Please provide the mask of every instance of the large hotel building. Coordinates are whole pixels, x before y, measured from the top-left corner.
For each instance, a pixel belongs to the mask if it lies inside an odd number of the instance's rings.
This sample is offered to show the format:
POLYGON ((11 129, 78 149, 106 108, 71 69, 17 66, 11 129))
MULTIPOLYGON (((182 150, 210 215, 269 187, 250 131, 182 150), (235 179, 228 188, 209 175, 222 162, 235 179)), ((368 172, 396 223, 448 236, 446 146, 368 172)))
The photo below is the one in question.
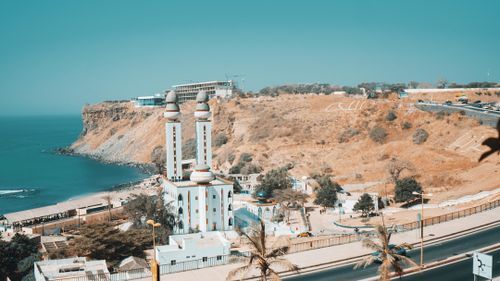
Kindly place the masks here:
POLYGON ((189 100, 195 100, 198 93, 202 91, 206 92, 210 98, 217 97, 225 98, 232 96, 233 85, 233 81, 212 81, 208 82, 204 82, 187 84, 178 85, 174 85, 173 88, 177 96, 179 104, 189 100))

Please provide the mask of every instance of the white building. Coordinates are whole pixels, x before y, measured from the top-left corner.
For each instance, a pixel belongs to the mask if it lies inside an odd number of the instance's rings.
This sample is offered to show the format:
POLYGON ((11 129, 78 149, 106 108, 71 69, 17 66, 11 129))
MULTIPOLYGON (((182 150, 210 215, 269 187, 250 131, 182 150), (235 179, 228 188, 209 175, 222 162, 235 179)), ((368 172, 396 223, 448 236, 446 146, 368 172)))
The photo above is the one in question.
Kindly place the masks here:
POLYGON ((164 197, 166 202, 171 204, 175 210, 177 217, 177 222, 173 233, 180 234, 187 234, 194 231, 221 231, 232 230, 234 225, 234 219, 232 206, 233 194, 233 186, 231 182, 216 178, 211 171, 212 160, 211 141, 211 113, 207 102, 209 97, 205 92, 201 92, 196 96, 197 104, 195 113, 196 123, 196 143, 197 151, 196 160, 197 164, 192 172, 189 180, 183 178, 182 165, 182 151, 181 124, 179 120, 180 113, 175 92, 170 92, 166 99, 167 105, 164 115, 167 119, 166 128, 166 176, 163 180, 164 197))
POLYGON ((85 257, 78 257, 74 258, 40 261, 34 263, 34 275, 36 281, 45 281, 65 279, 67 280, 81 278, 87 280, 87 276, 93 276, 97 280, 109 280, 110 276, 106 264, 105 260, 101 260, 87 261, 85 257))
MULTIPOLYGON (((230 253, 231 242, 224 238, 222 232, 208 232, 206 233, 196 233, 180 235, 171 235, 169 238, 169 245, 157 246, 155 254, 157 260, 160 265, 167 265, 174 266, 179 265, 184 262, 194 262, 199 263, 194 267, 198 268, 227 263, 228 259, 227 257, 230 253)), ((176 271, 174 269, 170 271, 176 271)))
MULTIPOLYGON (((359 192, 349 192, 345 193, 337 193, 338 197, 337 206, 338 208, 335 209, 337 213, 341 210, 342 210, 342 214, 352 214, 356 212, 353 209, 355 204, 359 201, 359 198, 365 193, 359 192)), ((375 208, 374 212, 378 212, 379 208, 378 201, 378 194, 376 193, 368 193, 372 198, 375 208)))
POLYGON ((163 106, 165 103, 165 95, 163 94, 156 94, 152 96, 142 96, 132 99, 132 101, 136 107, 154 107, 163 106))
POLYGON ((173 88, 176 93, 180 103, 190 100, 196 100, 196 97, 199 92, 204 91, 208 94, 209 98, 217 97, 224 98, 231 97, 233 88, 233 81, 211 81, 207 82, 203 82, 187 84, 178 85, 174 85, 173 88))
POLYGON ((252 194, 254 191, 256 186, 260 183, 262 175, 258 173, 253 173, 255 174, 250 174, 246 175, 242 174, 228 174, 227 177, 235 181, 240 185, 242 189, 241 193, 246 194, 252 194))

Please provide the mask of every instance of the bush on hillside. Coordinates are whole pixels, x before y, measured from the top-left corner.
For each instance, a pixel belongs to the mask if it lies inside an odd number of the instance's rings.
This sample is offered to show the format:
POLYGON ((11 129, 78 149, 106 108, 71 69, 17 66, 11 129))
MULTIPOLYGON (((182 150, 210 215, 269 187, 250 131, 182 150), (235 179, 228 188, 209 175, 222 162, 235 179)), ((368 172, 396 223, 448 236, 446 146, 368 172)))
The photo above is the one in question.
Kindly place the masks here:
POLYGON ((423 129, 419 128, 418 128, 413 135, 413 142, 416 144, 420 144, 424 143, 427 139, 429 135, 427 131, 423 129))
POLYGON ((387 133, 385 129, 381 127, 375 127, 370 131, 369 135, 372 140, 378 143, 384 143, 387 137, 387 133))
POLYGON ((397 117, 396 113, 392 110, 391 110, 387 113, 386 118, 386 120, 389 121, 395 121, 393 120, 397 119, 397 117))
POLYGON ((422 188, 420 184, 414 178, 410 177, 407 177, 396 181, 395 194, 395 198, 396 202, 406 202, 417 197, 419 195, 414 195, 413 192, 421 193, 422 192, 422 188))
POLYGON ((410 122, 406 121, 402 123, 402 129, 406 130, 412 128, 412 124, 410 122))
POLYGON ((225 144, 226 144, 228 140, 227 136, 223 133, 218 133, 214 139, 214 143, 215 147, 220 147, 225 144))
POLYGON ((340 134, 338 138, 338 142, 341 143, 347 142, 353 137, 359 134, 360 133, 357 129, 349 127, 340 134))

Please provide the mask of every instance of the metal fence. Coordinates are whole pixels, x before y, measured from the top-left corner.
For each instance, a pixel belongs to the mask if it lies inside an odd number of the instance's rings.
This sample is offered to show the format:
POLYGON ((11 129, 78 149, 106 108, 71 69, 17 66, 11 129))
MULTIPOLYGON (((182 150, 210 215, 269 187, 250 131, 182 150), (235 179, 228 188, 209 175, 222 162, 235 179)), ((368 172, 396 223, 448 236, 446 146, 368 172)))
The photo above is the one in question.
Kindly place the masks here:
MULTIPOLYGON (((310 250, 328 247, 355 242, 375 234, 371 232, 366 232, 362 234, 352 234, 336 236, 295 243, 292 242, 289 253, 295 253, 310 250)), ((159 266, 159 271, 161 275, 192 270, 226 264, 239 261, 231 258, 237 255, 221 255, 223 256, 213 257, 171 264, 164 264, 159 266)), ((151 273, 150 268, 146 268, 109 274, 104 274, 94 275, 90 274, 74 277, 50 279, 54 281, 122 281, 150 277, 151 273)), ((461 218, 496 208, 500 206, 500 199, 491 202, 485 203, 481 205, 457 211, 443 215, 428 218, 423 220, 424 226, 428 226, 445 222, 461 218)), ((421 224, 417 221, 396 226, 399 231, 407 231, 419 228, 421 224)), ((245 252, 239 255, 245 256, 245 252)))

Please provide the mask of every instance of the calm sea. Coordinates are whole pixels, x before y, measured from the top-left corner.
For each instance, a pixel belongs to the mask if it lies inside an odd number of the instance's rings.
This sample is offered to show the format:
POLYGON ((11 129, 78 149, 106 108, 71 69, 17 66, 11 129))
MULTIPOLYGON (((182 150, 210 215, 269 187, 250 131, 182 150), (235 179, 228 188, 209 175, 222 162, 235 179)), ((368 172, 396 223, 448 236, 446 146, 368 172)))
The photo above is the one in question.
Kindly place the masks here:
POLYGON ((107 190, 116 185, 142 179, 148 176, 138 169, 132 167, 106 164, 88 158, 55 154, 53 149, 70 145, 78 136, 82 128, 81 116, 45 117, 0 117, 0 214, 48 205, 86 194, 107 190))

